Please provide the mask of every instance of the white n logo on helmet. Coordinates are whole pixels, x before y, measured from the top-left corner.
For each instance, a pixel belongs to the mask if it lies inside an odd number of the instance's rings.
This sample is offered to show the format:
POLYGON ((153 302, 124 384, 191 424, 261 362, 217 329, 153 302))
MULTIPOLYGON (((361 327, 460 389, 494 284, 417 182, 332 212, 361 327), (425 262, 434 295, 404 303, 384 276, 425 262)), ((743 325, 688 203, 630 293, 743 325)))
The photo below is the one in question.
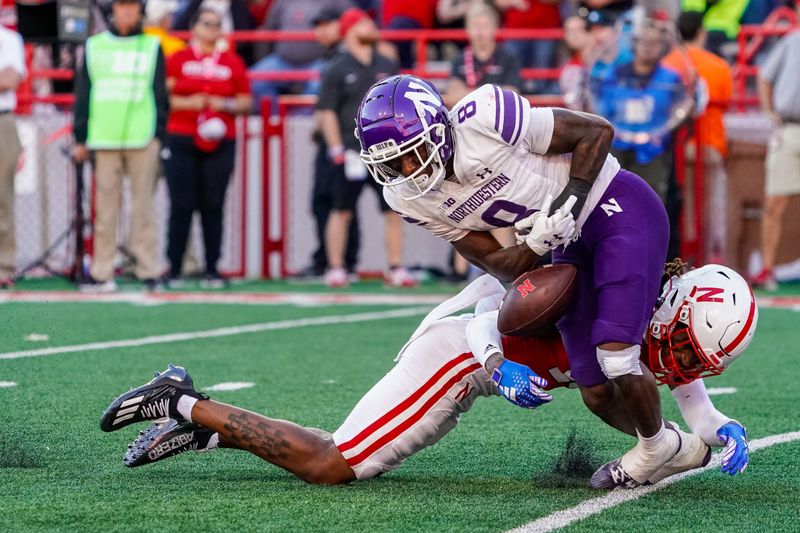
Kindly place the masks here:
POLYGON ((409 90, 404 93, 405 97, 413 102, 417 113, 425 127, 429 126, 429 122, 426 113, 431 113, 431 118, 435 116, 441 104, 441 100, 426 86, 417 82, 412 81, 408 84, 410 89, 416 89, 413 91, 409 90))

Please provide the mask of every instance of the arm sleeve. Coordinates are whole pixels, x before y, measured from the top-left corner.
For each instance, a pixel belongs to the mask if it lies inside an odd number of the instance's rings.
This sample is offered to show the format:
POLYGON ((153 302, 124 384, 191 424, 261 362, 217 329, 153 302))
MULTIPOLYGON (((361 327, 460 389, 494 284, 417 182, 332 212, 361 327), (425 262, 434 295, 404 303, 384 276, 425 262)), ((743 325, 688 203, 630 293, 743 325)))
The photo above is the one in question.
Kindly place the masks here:
POLYGON ((724 415, 715 408, 710 399, 702 379, 696 379, 690 383, 676 387, 671 392, 677 403, 683 418, 694 434, 698 435, 705 443, 712 447, 719 447, 723 445, 716 434, 717 430, 725 424, 734 420, 724 415))
POLYGON ((156 106, 156 137, 163 143, 169 111, 169 97, 166 86, 166 69, 164 56, 160 45, 157 50, 157 56, 156 65, 153 82, 153 88, 156 106))
POLYGON ((465 334, 468 345, 475 358, 485 367, 486 361, 493 355, 498 353, 503 354, 501 338, 501 334, 497 329, 497 320, 499 311, 495 310, 477 315, 467 324, 465 334))
POLYGON ((91 87, 91 81, 89 77, 86 58, 84 54, 84 60, 78 72, 75 87, 74 120, 73 118, 73 135, 77 144, 85 144, 88 136, 88 118, 89 98, 91 87))

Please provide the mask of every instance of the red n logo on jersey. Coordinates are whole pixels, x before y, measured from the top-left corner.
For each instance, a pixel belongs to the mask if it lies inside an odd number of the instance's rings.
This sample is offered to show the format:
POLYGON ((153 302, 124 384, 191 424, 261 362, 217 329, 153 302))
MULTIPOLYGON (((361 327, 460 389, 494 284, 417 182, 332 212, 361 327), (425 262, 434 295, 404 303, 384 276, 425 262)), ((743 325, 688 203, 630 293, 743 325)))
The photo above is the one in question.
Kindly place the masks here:
POLYGON ((517 289, 520 293, 523 298, 526 297, 537 288, 531 283, 530 279, 526 279, 522 284, 517 287, 517 289))
POLYGON ((699 302, 720 303, 724 302, 723 298, 716 296, 725 294, 723 288, 705 287, 694 287, 693 295, 696 291, 697 295, 696 301, 699 302))

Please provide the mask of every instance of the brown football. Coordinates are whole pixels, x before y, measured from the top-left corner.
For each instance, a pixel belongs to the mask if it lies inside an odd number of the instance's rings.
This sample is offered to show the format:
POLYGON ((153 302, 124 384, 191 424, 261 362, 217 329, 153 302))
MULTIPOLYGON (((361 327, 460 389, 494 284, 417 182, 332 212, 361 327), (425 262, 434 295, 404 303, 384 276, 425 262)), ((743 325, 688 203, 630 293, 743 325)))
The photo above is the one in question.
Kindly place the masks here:
POLYGON ((505 295, 499 311, 498 328, 502 334, 512 336, 535 336, 545 334, 551 331, 555 324, 563 315, 572 301, 577 270, 573 265, 561 264, 534 269, 516 279, 505 295))

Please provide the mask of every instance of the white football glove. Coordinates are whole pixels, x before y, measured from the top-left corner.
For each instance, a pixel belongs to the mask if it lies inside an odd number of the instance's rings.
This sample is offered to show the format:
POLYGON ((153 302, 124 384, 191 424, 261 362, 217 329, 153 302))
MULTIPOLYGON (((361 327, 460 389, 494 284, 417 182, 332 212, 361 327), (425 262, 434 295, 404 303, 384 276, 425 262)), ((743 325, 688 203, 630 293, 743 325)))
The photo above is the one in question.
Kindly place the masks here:
POLYGON ((553 199, 552 195, 547 194, 543 204, 541 210, 515 223, 517 244, 526 243, 534 253, 541 256, 547 252, 572 241, 576 231, 575 222, 571 210, 578 199, 572 194, 564 204, 551 215, 548 215, 553 199))

